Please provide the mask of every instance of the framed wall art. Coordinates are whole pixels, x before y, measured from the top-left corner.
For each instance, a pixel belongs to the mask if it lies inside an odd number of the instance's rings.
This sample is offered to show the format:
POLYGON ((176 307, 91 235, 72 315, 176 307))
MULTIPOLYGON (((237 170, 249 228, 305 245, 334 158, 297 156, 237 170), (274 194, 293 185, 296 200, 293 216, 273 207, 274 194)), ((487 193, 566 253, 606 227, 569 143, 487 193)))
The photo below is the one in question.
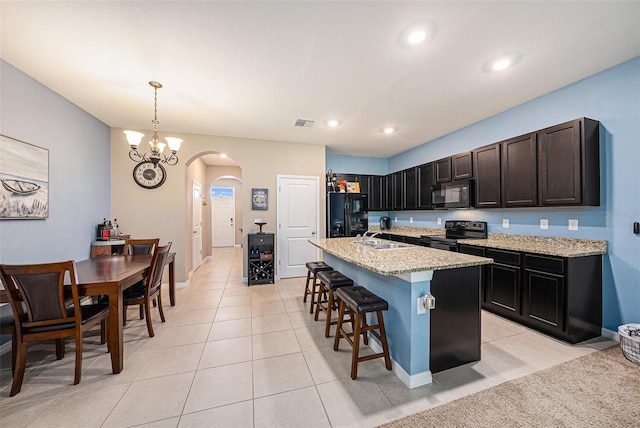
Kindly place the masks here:
POLYGON ((252 210, 268 210, 268 189, 252 188, 251 196, 252 198, 252 210))
POLYGON ((48 218, 49 200, 48 190, 49 182, 49 150, 0 134, 0 195, 0 219, 44 219, 48 218))

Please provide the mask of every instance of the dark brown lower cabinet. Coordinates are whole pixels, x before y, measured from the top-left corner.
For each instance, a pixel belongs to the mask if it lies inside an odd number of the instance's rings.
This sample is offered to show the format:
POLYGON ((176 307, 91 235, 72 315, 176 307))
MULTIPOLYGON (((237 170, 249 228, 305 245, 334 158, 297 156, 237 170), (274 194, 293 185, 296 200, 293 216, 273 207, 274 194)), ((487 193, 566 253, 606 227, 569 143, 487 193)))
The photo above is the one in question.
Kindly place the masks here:
POLYGON ((460 252, 494 259, 494 263, 483 267, 481 275, 481 296, 482 308, 491 312, 571 343, 577 343, 599 336, 602 328, 602 255, 578 257, 562 257, 464 245, 460 246, 460 252))
POLYGON ((491 308, 494 312, 512 316, 521 312, 521 279, 520 254, 516 252, 493 249, 486 250, 486 257, 494 259, 494 263, 487 266, 487 271, 486 278, 487 282, 486 287, 487 296, 485 305, 491 308))

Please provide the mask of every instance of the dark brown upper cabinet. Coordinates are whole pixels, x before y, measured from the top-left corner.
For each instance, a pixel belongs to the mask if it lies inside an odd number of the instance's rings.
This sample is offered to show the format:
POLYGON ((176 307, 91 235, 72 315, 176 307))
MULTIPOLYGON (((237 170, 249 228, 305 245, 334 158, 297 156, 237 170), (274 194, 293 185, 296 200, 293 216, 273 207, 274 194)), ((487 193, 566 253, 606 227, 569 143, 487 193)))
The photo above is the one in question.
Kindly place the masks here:
POLYGON ((469 152, 461 153, 455 155, 451 157, 452 161, 452 174, 453 180, 466 179, 473 178, 473 168, 472 153, 470 150, 469 152))
POLYGON ((478 208, 493 208, 501 206, 501 144, 497 143, 479 148, 473 151, 474 156, 475 170, 476 200, 475 206, 478 208))
POLYGON ((361 193, 368 193, 369 207, 369 211, 382 211, 384 208, 384 176, 373 175, 369 175, 364 180, 364 176, 361 177, 361 193))
POLYGON ((525 135, 513 138, 500 143, 502 147, 502 196, 505 207, 534 206, 538 204, 538 188, 537 183, 538 175, 536 154, 537 144, 537 133, 531 133, 525 135))
POLYGON ((384 177, 384 211, 388 211, 393 209, 393 174, 389 174, 384 177))
POLYGON ((452 166, 451 157, 446 158, 435 161, 435 177, 436 183, 440 183, 449 182, 452 180, 452 166))
POLYGON ((417 193, 418 197, 417 206, 418 209, 427 209, 432 208, 432 193, 431 187, 435 184, 434 165, 433 161, 428 163, 424 164, 417 167, 418 179, 418 186, 417 193))
POLYGON ((600 202, 599 151, 599 122, 585 118, 581 118, 538 131, 538 170, 539 196, 540 204, 546 206, 555 205, 559 206, 574 205, 599 206, 600 202))
POLYGON ((401 170, 392 174, 392 210, 403 210, 403 174, 401 170))
POLYGON ((402 208, 406 210, 413 210, 417 209, 417 167, 412 167, 402 171, 403 186, 402 184, 403 196, 403 201, 402 208))

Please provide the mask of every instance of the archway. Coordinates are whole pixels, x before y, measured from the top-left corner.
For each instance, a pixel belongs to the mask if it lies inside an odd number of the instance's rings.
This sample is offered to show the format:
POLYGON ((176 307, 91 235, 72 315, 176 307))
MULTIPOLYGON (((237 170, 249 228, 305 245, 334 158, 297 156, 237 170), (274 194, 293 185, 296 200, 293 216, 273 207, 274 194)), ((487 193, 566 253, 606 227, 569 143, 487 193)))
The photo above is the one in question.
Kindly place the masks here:
MULTIPOLYGON (((202 251, 202 258, 206 259, 212 255, 212 217, 211 188, 215 186, 229 186, 235 189, 236 197, 236 215, 235 222, 236 226, 235 245, 241 244, 242 240, 242 169, 238 163, 218 151, 208 151, 196 154, 186 162, 185 201, 186 218, 189 224, 185 225, 189 243, 192 238, 192 232, 193 226, 189 220, 193 218, 193 202, 192 187, 194 182, 202 183, 202 225, 201 229, 202 251)), ((193 251, 188 242, 185 246, 185 259, 191 272, 195 269, 191 260, 193 260, 193 251)))

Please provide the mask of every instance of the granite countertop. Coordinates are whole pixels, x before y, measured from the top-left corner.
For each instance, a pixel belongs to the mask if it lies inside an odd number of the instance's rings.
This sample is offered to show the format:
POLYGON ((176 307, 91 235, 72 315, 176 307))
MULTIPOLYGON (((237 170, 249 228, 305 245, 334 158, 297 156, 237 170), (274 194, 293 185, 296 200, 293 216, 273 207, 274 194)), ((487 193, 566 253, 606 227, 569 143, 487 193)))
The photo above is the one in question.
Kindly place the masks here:
POLYGON ((392 226, 391 229, 381 230, 379 226, 372 226, 369 230, 373 232, 381 233, 385 233, 404 236, 415 237, 419 238, 424 235, 436 236, 440 236, 444 237, 445 233, 444 228, 421 228, 417 227, 397 226, 392 226))
MULTIPOLYGON (((607 240, 596 240, 527 235, 496 233, 488 233, 488 239, 468 239, 460 242, 470 245, 533 253, 563 257, 578 257, 607 254, 607 240)), ((399 226, 382 231, 377 227, 371 227, 371 231, 414 237, 419 237, 423 235, 440 236, 444 237, 445 233, 444 229, 399 226)))
POLYGON ((482 265, 492 263, 492 259, 418 246, 406 244, 407 247, 392 249, 377 249, 356 244, 354 237, 309 240, 310 243, 330 254, 361 267, 383 275, 395 275, 423 271, 453 269, 464 267, 482 265))
POLYGON ((607 251, 607 241, 569 238, 550 237, 496 233, 488 233, 488 239, 465 240, 464 243, 470 245, 533 253, 563 257, 579 257, 605 254, 607 251))

